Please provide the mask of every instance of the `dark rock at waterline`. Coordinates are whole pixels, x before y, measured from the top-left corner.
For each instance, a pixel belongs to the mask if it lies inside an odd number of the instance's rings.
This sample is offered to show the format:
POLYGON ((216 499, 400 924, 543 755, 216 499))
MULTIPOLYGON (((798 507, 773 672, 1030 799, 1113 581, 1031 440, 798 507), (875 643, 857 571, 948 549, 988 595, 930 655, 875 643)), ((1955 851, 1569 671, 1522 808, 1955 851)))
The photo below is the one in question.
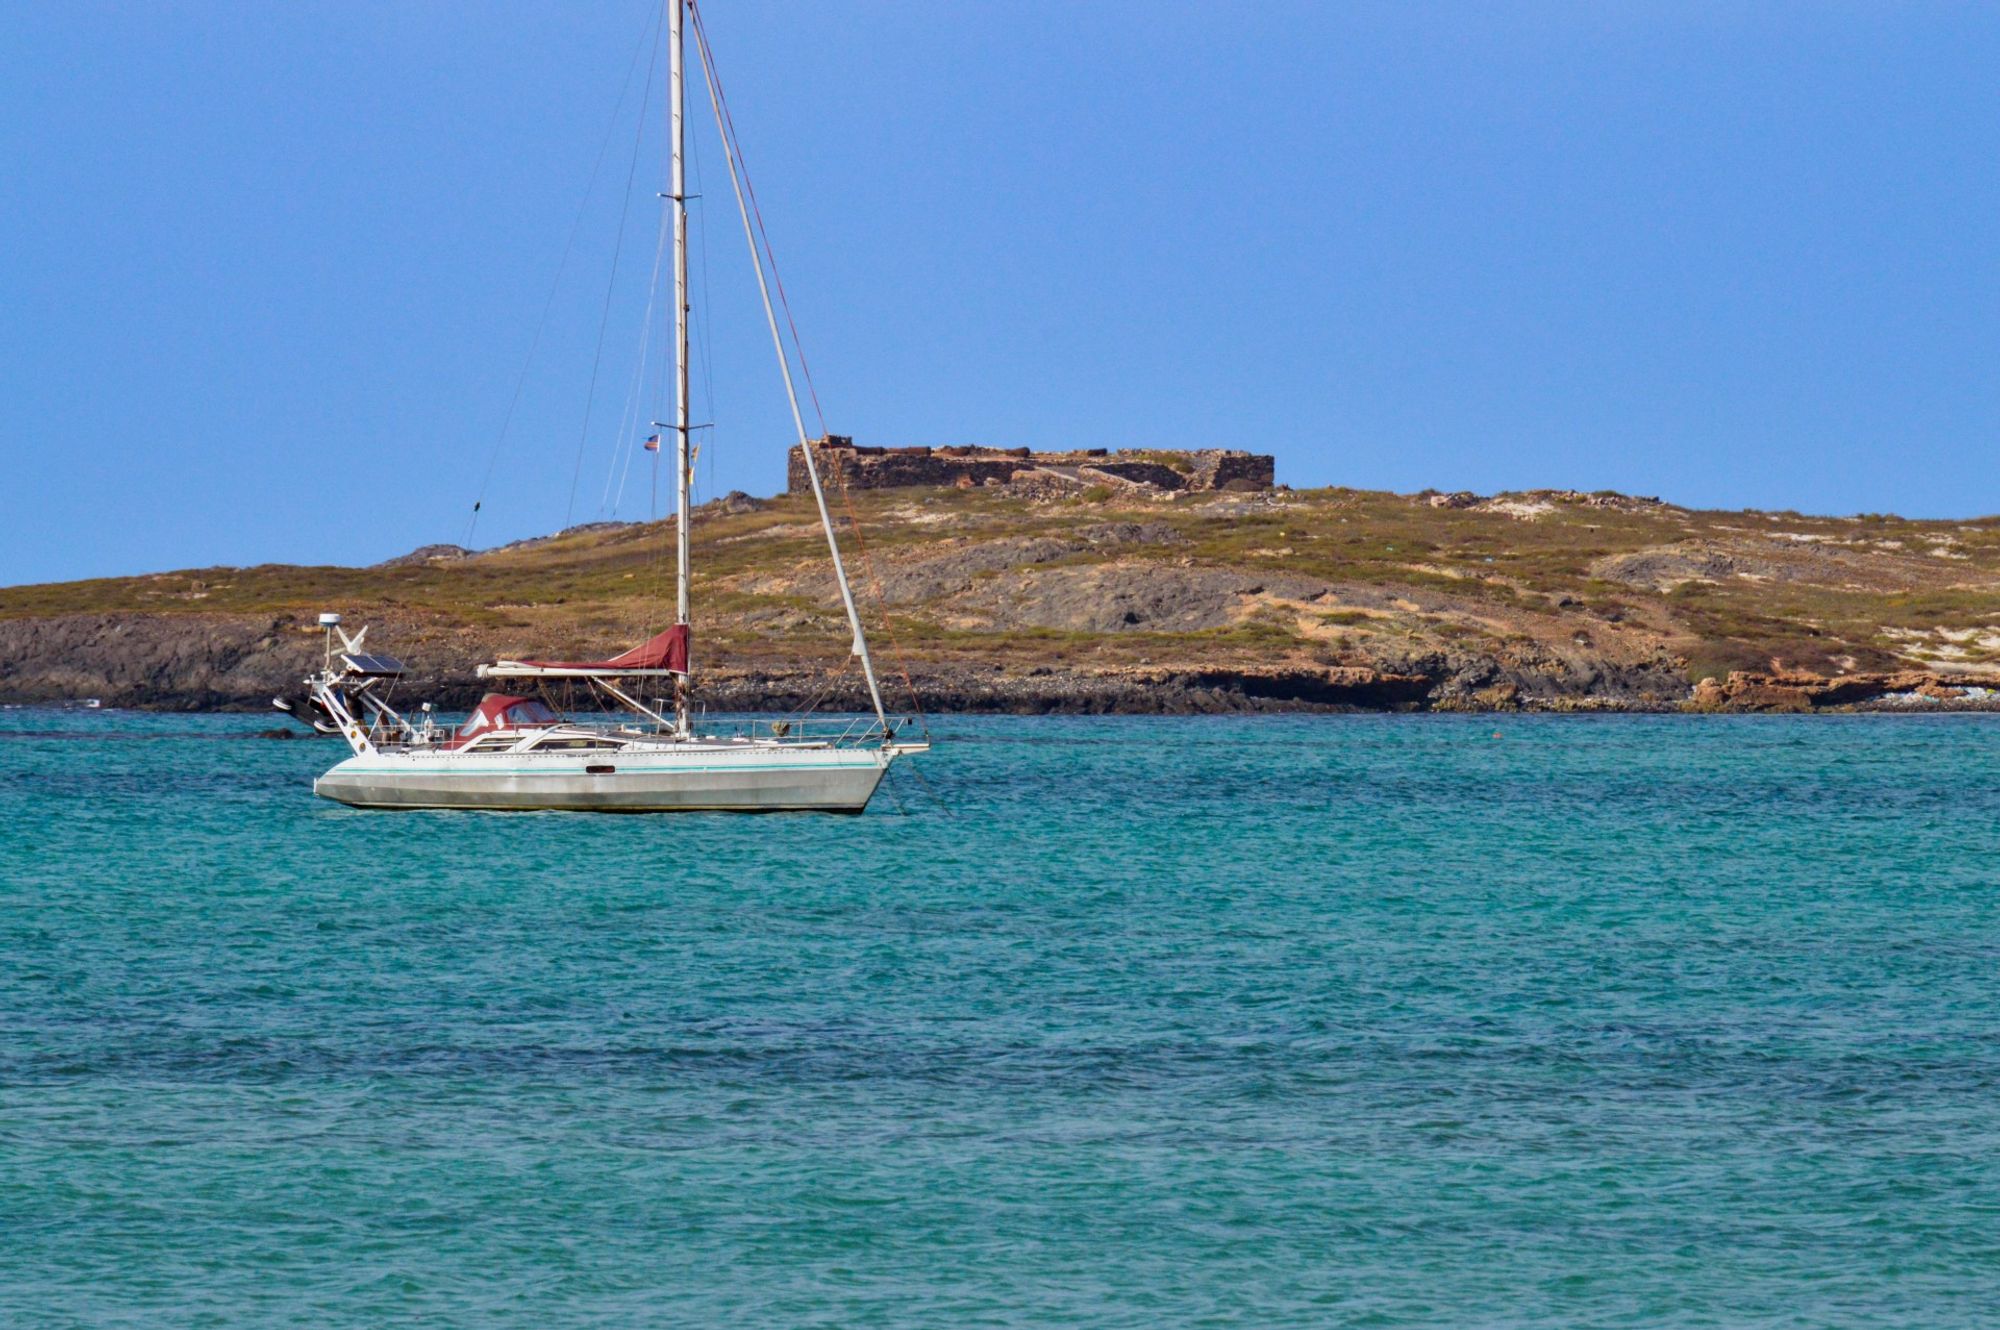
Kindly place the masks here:
MULTIPOLYGON (((924 665, 910 671, 922 710, 1017 714, 1201 714, 1323 710, 1672 709, 1687 695, 1669 659, 1621 667, 1516 652, 1504 661, 1469 650, 1417 654, 1382 666, 1186 665, 1068 667, 1042 660, 924 665)), ((89 695, 109 706, 183 711, 262 710, 274 696, 289 694, 324 660, 324 638, 309 615, 79 614, 0 621, 0 700, 46 704, 89 695)), ((491 630, 447 628, 390 615, 375 622, 371 643, 392 644, 411 669, 393 693, 399 704, 429 700, 446 710, 466 710, 489 688, 473 674, 478 664, 519 646, 491 630)), ((702 672, 697 700, 712 710, 865 709, 868 698, 857 673, 806 667, 721 666, 702 672)), ((899 672, 885 667, 882 687, 893 709, 912 709, 899 672)))

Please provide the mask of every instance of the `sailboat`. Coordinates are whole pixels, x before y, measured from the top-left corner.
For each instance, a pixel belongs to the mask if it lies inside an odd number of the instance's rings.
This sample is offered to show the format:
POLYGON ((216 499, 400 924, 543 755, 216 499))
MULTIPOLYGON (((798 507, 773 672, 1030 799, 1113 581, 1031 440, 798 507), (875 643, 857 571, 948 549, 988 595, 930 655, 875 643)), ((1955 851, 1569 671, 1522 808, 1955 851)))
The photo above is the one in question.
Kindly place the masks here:
POLYGON ((277 701, 281 709, 346 740, 353 753, 315 781, 315 794, 350 806, 381 809, 553 809, 587 811, 863 811, 895 759, 929 750, 927 742, 901 739, 887 712, 829 509, 813 438, 809 439, 746 198, 741 168, 704 39, 697 46, 800 445, 873 717, 815 736, 803 722, 774 722, 764 734, 697 734, 692 701, 690 594, 692 451, 690 444, 688 234, 685 151, 684 20, 695 12, 693 0, 667 0, 675 332, 674 475, 675 479, 676 617, 672 625, 633 649, 604 660, 505 659, 479 666, 477 675, 507 689, 487 693, 462 725, 439 725, 429 703, 413 718, 394 709, 387 696, 405 669, 400 661, 367 648, 365 627, 350 636, 336 612, 320 615, 326 645, 322 668, 306 680, 307 698, 277 701), (588 724, 562 714, 549 697, 551 683, 580 688, 622 720, 588 724), (671 700, 647 696, 653 686, 672 693, 671 700))

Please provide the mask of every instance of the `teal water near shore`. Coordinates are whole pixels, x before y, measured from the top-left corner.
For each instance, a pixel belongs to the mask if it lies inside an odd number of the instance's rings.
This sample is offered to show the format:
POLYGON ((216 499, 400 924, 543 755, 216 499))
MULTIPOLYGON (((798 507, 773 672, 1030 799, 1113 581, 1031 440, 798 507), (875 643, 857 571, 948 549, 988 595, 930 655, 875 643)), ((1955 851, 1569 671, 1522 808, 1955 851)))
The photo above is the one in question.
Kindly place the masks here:
POLYGON ((337 746, 246 738, 264 718, 0 711, 0 1326, 1302 1325, 1983 1326, 2000 1313, 2000 718, 1308 717, 1243 720, 945 719, 940 749, 857 819, 353 813, 309 796, 337 746))

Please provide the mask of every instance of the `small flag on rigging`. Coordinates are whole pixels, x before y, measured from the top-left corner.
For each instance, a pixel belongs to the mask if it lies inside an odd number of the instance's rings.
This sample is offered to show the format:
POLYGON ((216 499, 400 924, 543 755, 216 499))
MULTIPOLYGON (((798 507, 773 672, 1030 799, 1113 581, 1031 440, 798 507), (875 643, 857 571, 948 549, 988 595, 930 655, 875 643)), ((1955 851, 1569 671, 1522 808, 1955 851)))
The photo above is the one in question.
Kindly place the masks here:
POLYGON ((660 448, 660 435, 656 433, 647 438, 643 443, 643 448, 647 451, 658 452, 660 448))

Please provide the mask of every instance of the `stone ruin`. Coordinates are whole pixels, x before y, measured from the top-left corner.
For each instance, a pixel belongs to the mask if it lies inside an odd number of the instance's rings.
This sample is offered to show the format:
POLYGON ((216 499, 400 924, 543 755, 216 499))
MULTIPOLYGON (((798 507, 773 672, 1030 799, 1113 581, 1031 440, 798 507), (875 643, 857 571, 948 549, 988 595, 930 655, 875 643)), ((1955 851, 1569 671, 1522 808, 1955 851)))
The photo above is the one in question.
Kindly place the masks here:
MULTIPOLYGON (((824 470, 836 473, 849 488, 872 489, 903 487, 964 488, 1004 486, 1036 496, 1052 496, 1103 487, 1161 492, 1263 491, 1275 485, 1274 457, 1234 450, 1096 449, 1053 452, 968 446, 862 447, 846 436, 830 435, 816 446, 824 470)), ((800 447, 793 446, 788 457, 788 491, 807 493, 811 486, 800 447)))

